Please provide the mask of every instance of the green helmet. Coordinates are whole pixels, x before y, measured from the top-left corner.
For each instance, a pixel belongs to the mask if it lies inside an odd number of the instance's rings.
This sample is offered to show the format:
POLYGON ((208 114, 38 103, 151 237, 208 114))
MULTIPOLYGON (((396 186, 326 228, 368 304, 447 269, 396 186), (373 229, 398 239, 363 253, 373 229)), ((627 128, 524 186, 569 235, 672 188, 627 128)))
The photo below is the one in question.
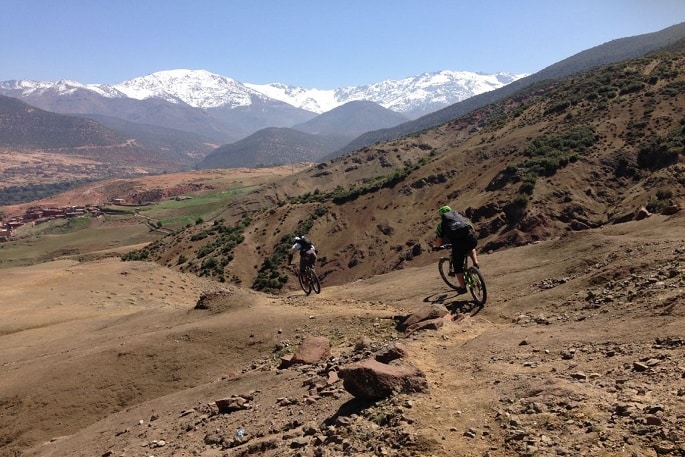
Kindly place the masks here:
POLYGON ((444 206, 442 206, 438 211, 438 215, 442 216, 444 214, 448 212, 452 211, 451 207, 446 205, 444 206))

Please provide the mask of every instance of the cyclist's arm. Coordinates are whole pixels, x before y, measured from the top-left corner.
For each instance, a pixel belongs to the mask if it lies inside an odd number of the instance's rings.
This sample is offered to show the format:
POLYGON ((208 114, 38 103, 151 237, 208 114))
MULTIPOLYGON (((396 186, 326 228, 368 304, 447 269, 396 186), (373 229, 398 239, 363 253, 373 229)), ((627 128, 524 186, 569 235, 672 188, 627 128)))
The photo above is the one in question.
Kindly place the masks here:
POLYGON ((443 244, 442 223, 441 221, 437 226, 435 232, 436 236, 433 244, 433 248, 436 249, 440 248, 443 244))

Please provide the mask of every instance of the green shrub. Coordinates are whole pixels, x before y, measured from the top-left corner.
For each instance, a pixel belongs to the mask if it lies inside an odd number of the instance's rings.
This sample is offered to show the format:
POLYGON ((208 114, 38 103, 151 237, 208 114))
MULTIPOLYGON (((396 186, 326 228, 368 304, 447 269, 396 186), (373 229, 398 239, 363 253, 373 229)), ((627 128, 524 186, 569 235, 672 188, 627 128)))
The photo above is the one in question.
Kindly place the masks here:
POLYGON ((143 248, 143 249, 131 251, 122 255, 121 258, 124 261, 144 261, 148 259, 150 254, 148 248, 143 248))

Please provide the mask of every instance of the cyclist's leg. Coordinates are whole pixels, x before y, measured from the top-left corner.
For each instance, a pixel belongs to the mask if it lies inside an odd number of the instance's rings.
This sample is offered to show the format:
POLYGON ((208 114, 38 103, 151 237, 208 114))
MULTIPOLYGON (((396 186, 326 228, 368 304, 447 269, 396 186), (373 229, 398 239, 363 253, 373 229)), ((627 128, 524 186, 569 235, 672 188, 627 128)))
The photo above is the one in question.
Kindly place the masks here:
POLYGON ((452 260, 455 273, 457 280, 459 283, 460 288, 465 289, 466 286, 465 283, 463 271, 463 267, 464 259, 467 254, 468 253, 464 251, 462 243, 452 241, 452 260))
POLYGON ((470 251, 469 255, 471 259, 474 266, 479 267, 478 257, 477 256, 477 252, 475 248, 470 251))
POLYGON ((300 275, 304 275, 306 263, 306 255, 304 252, 300 252, 299 269, 299 271, 300 275))
POLYGON ((469 251, 469 255, 474 266, 479 267, 478 258, 476 248, 478 241, 477 236, 472 231, 467 238, 467 246, 470 250, 469 251))

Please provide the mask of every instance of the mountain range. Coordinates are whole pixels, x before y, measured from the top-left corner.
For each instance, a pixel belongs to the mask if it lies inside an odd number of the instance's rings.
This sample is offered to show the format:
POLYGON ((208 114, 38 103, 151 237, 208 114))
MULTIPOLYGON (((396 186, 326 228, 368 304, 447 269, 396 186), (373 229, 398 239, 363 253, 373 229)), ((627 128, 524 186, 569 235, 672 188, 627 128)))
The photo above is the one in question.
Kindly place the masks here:
MULTIPOLYGON (((306 89, 278 83, 262 85, 246 83, 202 70, 169 70, 155 73, 113 85, 85 84, 75 81, 42 82, 22 80, 0 82, 0 95, 17 98, 33 106, 47 111, 90 118, 126 138, 134 138, 141 147, 148 150, 169 150, 178 155, 189 150, 193 158, 207 154, 218 146, 236 142, 263 129, 274 128, 300 128, 303 132, 318 135, 332 133, 340 138, 330 146, 337 149, 366 131, 390 127, 481 93, 501 87, 524 76, 503 73, 492 75, 464 72, 444 71, 398 80, 389 80, 361 87, 346 87, 332 90, 306 89), (368 116, 369 105, 349 103, 362 101, 377 104, 376 113, 385 112, 380 119, 368 116), (188 139, 194 139, 192 146, 178 143, 179 133, 188 133, 188 139), (344 110, 316 120, 317 116, 326 114, 345 106, 344 110)), ((327 148, 325 152, 330 154, 334 149, 327 148)))
MULTIPOLYGON (((174 70, 155 73, 114 85, 80 83, 73 81, 46 82, 24 81, 0 82, 0 95, 17 98, 34 107, 50 112, 88 118, 96 121, 111 131, 110 138, 127 139, 128 156, 155 156, 158 166, 146 172, 171 171, 182 168, 232 167, 286 164, 301 161, 317 162, 366 147, 377 142, 398 138, 445 123, 536 84, 587 71, 599 66, 641 56, 673 44, 685 36, 685 24, 679 24, 657 32, 615 40, 579 53, 531 75, 515 75, 504 73, 493 75, 447 71, 425 74, 400 80, 389 80, 366 86, 326 90, 297 88, 278 83, 264 85, 245 83, 201 70, 174 70), (163 165, 164 156, 169 157, 169 164, 163 165), (285 132, 281 129, 291 129, 297 132, 285 132)), ((9 138, 0 147, 35 147, 35 145, 17 143, 17 138, 9 138)), ((83 140, 82 147, 98 143, 83 140)), ((28 118, 22 114, 20 122, 26 123, 28 118)), ((76 134, 63 132, 73 138, 76 134)))

